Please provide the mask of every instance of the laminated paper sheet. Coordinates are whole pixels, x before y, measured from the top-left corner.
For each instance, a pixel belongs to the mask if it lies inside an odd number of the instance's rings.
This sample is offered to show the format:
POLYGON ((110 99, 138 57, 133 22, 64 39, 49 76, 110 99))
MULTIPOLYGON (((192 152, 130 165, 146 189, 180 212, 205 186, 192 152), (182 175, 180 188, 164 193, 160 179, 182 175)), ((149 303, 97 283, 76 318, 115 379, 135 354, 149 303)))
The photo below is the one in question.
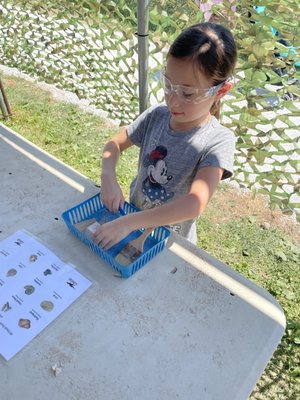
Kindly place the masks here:
POLYGON ((8 361, 91 286, 91 282, 81 274, 70 264, 65 263, 27 231, 20 230, 0 242, 0 354, 8 361))

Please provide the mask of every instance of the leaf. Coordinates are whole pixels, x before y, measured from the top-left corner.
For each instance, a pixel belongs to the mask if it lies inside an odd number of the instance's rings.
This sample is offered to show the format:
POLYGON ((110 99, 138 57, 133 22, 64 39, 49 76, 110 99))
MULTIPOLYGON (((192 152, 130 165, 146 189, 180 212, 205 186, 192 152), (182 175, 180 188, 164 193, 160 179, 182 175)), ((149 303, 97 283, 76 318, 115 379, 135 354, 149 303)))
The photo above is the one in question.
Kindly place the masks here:
POLYGON ((257 59, 260 59, 268 55, 268 50, 263 46, 259 44, 255 44, 252 48, 253 53, 257 59))
POLYGON ((276 259, 277 258, 282 261, 287 261, 287 257, 284 252, 280 251, 279 251, 275 252, 276 259))
POLYGON ((296 321, 288 321, 287 325, 287 329, 293 331, 295 331, 300 330, 300 322, 296 321))
POLYGON ((253 215, 249 217, 248 220, 251 224, 255 224, 257 219, 256 220, 256 216, 253 215))
POLYGON ((294 254, 299 255, 300 255, 300 246, 297 246, 293 244, 291 244, 290 247, 290 249, 294 254))
MULTIPOLYGON (((274 50, 275 46, 275 43, 271 41, 268 41, 264 43, 264 46, 268 51, 273 50, 274 50)), ((277 42, 276 45, 277 47, 277 42)))
POLYGON ((257 60, 254 54, 250 54, 248 57, 248 62, 251 63, 258 61, 257 60))
POLYGON ((267 79, 266 74, 262 71, 257 70, 257 71, 254 72, 252 78, 252 82, 255 84, 260 84, 261 82, 265 82, 267 79))
POLYGON ((77 144, 77 143, 75 143, 71 146, 72 148, 75 152, 81 147, 77 144))
POLYGON ((289 300, 293 300, 295 299, 295 295, 294 292, 290 291, 286 291, 285 293, 285 297, 289 300))
POLYGON ((188 22, 189 21, 189 17, 185 14, 181 14, 179 18, 181 18, 179 19, 185 22, 188 22))

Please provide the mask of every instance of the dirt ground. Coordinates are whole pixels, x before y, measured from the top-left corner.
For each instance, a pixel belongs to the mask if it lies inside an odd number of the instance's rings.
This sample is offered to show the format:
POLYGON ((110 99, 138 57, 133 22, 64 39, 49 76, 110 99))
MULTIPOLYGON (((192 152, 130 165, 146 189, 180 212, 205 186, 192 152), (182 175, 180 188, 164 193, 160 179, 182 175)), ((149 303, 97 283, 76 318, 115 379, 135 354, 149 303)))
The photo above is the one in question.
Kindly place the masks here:
POLYGON ((215 210, 209 218, 215 218, 216 223, 224 222, 245 217, 255 216, 257 223, 267 229, 274 228, 278 229, 291 239, 295 243, 300 244, 300 227, 294 216, 283 215, 280 210, 271 211, 270 207, 268 201, 269 201, 268 197, 259 194, 254 197, 250 191, 239 190, 233 187, 226 187, 226 190, 218 190, 214 195, 209 205, 215 210))

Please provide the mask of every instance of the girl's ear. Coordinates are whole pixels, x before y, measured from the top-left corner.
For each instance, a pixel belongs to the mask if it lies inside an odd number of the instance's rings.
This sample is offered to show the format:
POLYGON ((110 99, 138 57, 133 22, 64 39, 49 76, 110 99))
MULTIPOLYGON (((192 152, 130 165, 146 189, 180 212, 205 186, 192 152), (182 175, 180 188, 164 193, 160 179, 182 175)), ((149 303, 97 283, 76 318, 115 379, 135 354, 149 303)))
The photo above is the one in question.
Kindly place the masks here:
POLYGON ((230 82, 226 82, 218 92, 217 94, 217 98, 220 99, 224 96, 225 96, 228 91, 233 87, 233 84, 230 82))

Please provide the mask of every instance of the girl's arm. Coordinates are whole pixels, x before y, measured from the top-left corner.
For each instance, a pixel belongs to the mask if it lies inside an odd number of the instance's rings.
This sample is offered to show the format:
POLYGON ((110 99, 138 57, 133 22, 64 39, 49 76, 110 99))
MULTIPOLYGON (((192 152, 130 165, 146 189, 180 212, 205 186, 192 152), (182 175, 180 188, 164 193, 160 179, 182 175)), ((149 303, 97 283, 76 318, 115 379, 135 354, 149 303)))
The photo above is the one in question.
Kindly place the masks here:
POLYGON ((198 172, 193 182, 189 193, 175 200, 154 208, 130 214, 101 226, 96 233, 94 239, 97 244, 106 250, 121 240, 134 230, 142 228, 153 227, 178 223, 198 217, 204 210, 215 190, 223 174, 223 169, 215 167, 203 167, 198 172))
POLYGON ((128 137, 127 132, 125 127, 122 127, 118 134, 113 137, 105 146, 103 151, 102 160, 101 187, 101 198, 104 204, 108 209, 112 211, 117 212, 120 206, 122 207, 124 203, 124 197, 121 189, 117 181, 116 174, 116 167, 119 159, 120 153, 129 147, 133 145, 133 144, 128 137))

